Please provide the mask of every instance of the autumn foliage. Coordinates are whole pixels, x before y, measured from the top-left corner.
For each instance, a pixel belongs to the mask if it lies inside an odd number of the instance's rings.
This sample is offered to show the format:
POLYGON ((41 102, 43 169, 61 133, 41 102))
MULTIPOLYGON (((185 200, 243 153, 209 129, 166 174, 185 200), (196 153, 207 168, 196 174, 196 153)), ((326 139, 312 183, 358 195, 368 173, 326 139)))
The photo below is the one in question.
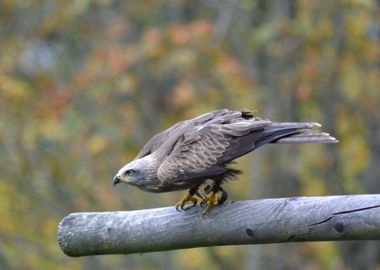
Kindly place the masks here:
POLYGON ((166 1, 158 0, 136 1, 24 1, 2 0, 0 7, 0 269, 278 269, 279 264, 284 269, 372 269, 380 267, 380 250, 377 243, 326 243, 208 248, 152 254, 71 259, 61 252, 56 241, 57 224, 63 216, 75 211, 115 211, 174 205, 183 193, 149 194, 133 188, 113 189, 112 178, 118 168, 134 157, 138 150, 153 134, 177 121, 222 107, 257 109, 260 116, 282 121, 318 121, 341 142, 337 145, 267 146, 240 160, 237 166, 246 171, 237 184, 226 186, 232 200, 287 196, 367 193, 378 193, 380 173, 380 5, 374 0, 300 1, 166 1))

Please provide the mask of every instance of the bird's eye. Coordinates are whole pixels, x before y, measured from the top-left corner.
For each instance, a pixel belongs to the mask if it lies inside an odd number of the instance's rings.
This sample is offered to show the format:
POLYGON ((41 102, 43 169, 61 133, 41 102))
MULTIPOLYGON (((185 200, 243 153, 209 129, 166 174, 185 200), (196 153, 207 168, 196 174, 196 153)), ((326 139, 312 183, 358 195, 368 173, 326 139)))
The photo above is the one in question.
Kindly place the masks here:
POLYGON ((134 170, 128 170, 124 173, 128 176, 132 176, 134 174, 134 170))

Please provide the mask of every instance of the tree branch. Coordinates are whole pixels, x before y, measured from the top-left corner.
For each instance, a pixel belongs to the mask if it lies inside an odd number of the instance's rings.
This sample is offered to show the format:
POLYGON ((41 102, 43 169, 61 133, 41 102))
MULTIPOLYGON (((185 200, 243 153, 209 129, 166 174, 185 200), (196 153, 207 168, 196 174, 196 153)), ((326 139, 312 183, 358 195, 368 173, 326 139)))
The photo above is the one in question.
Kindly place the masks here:
POLYGON ((133 211, 73 213, 63 219, 58 227, 58 241, 63 252, 70 256, 81 256, 103 254, 123 254, 149 252, 198 247, 225 245, 256 244, 290 242, 314 241, 349 240, 380 240, 380 195, 349 195, 345 196, 304 197, 269 199, 234 202, 230 201, 212 209, 204 219, 199 206, 186 211, 178 212, 172 207, 133 211))

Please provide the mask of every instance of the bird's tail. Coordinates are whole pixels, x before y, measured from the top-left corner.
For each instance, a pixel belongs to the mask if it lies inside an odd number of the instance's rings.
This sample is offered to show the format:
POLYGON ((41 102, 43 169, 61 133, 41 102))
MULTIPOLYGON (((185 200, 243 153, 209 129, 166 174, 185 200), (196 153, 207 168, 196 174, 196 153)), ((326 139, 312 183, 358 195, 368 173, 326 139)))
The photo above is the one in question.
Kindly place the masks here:
POLYGON ((310 122, 273 122, 266 128, 261 137, 256 144, 256 148, 264 144, 269 143, 336 143, 339 141, 337 139, 324 132, 319 132, 315 130, 322 126, 318 123, 310 122))

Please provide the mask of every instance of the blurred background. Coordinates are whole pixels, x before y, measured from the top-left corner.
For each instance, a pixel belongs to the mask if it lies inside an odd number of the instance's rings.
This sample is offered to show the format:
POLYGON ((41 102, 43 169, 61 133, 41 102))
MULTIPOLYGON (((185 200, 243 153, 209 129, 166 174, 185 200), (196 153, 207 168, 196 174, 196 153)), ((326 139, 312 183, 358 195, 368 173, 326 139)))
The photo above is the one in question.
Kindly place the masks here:
POLYGON ((380 0, 362 0, 311 1, 303 0, 182 0, 178 1, 160 0, 131 1, 103 0, 48 1, 40 0, 0 0, 0 269, 250 269, 380 269, 380 244, 376 241, 305 243, 203 248, 146 254, 101 256, 71 259, 62 253, 56 241, 57 225, 64 216, 72 212, 130 210, 174 205, 185 193, 150 194, 124 185, 112 187, 112 178, 119 168, 132 158, 152 135, 180 120, 223 107, 256 109, 261 117, 279 121, 317 121, 323 124, 323 129, 341 140, 338 145, 268 145, 239 160, 236 166, 246 171, 237 182, 225 185, 232 201, 258 198, 367 193, 380 193, 380 0))

